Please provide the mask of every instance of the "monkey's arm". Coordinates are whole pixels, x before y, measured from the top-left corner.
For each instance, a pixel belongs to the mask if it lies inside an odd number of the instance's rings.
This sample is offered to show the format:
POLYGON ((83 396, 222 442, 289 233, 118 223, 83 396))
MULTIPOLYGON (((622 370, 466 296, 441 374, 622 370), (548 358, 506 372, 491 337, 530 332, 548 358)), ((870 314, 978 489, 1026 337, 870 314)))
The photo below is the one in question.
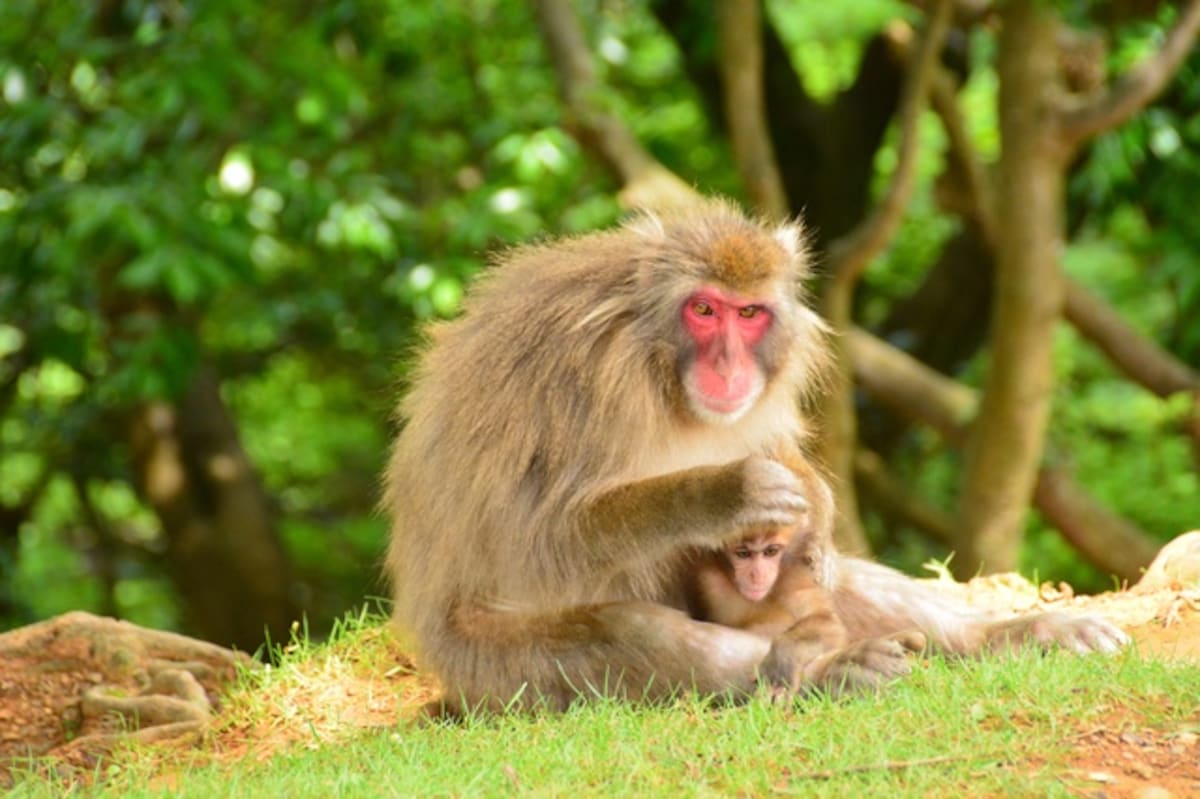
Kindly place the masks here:
POLYGON ((845 623, 834 592, 818 581, 814 572, 794 560, 783 572, 771 603, 778 609, 785 609, 792 623, 773 636, 771 649, 759 668, 759 677, 778 699, 817 689, 837 695, 875 688, 909 672, 911 654, 924 648, 926 640, 922 632, 882 630, 867 635, 853 635, 845 623))
POLYGON ((769 636, 779 645, 790 646, 803 663, 821 654, 837 649, 845 645, 848 639, 847 632, 838 615, 828 592, 823 587, 811 586, 791 591, 784 601, 763 601, 760 614, 751 620, 744 629, 769 636))
POLYGON ((645 479, 609 489, 581 507, 576 517, 582 545, 596 561, 618 561, 631 556, 641 560, 650 552, 662 555, 687 545, 718 547, 751 526, 790 525, 808 507, 800 481, 785 466, 764 457, 753 456, 718 466, 704 466, 645 479))
MULTIPOLYGON (((830 636, 831 628, 826 628, 822 622, 815 620, 810 613, 798 620, 792 612, 783 605, 764 600, 754 613, 747 615, 741 624, 733 625, 745 630, 777 641, 784 639, 795 641, 799 644, 813 644, 815 649, 814 655, 828 648, 821 643, 830 636)), ((842 642, 838 641, 829 646, 836 647, 842 642)), ((829 618, 836 623, 836 617, 831 614, 829 618)), ((839 623, 836 629, 842 629, 839 623)))
POLYGON ((697 620, 711 622, 731 627, 740 627, 743 600, 733 587, 718 561, 721 556, 712 550, 705 550, 697 560, 687 566, 689 571, 685 590, 689 615, 697 620))

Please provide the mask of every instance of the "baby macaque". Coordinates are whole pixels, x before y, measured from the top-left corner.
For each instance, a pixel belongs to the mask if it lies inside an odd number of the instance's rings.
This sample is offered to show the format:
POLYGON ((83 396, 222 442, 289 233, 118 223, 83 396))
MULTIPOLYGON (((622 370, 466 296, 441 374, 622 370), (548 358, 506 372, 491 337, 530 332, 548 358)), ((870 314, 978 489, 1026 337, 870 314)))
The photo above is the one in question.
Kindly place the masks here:
POLYGON ((816 580, 811 561, 805 558, 803 543, 792 549, 794 528, 776 528, 751 534, 721 549, 706 552, 696 566, 692 596, 694 614, 699 618, 773 638, 790 629, 800 620, 811 619, 819 604, 827 608, 832 619, 832 602, 821 597, 826 591, 816 580))
MULTIPOLYGON (((837 651, 847 644, 846 630, 836 612, 831 594, 819 581, 815 572, 814 536, 793 525, 752 531, 741 540, 716 550, 707 550, 699 554, 688 587, 689 610, 695 618, 747 631, 772 640, 776 648, 787 647, 792 670, 812 663, 820 657, 837 651)), ((771 674, 768 660, 761 679, 776 684, 780 675, 771 674)), ((784 682, 790 683, 793 675, 788 675, 784 682)))

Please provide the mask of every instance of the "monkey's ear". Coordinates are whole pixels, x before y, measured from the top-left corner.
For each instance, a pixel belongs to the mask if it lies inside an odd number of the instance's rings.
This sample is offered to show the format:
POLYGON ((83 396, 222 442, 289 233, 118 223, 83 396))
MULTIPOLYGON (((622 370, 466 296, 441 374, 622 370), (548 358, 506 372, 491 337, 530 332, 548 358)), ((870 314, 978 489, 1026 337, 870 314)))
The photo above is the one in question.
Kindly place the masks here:
POLYGON ((641 211, 626 223, 626 228, 634 234, 646 239, 661 240, 665 238, 666 234, 662 221, 657 215, 650 211, 641 211))
POLYGON ((790 257, 794 258, 803 255, 805 251, 804 242, 804 233, 802 225, 799 221, 779 226, 775 231, 775 237, 778 242, 785 250, 790 257))

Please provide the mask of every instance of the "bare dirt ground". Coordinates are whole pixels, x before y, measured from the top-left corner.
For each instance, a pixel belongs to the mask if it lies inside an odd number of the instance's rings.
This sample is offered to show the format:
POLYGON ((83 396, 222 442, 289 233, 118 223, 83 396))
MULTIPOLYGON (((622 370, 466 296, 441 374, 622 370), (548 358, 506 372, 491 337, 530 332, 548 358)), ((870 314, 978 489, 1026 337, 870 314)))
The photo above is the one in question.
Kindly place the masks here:
MULTIPOLYGON (((1103 615, 1126 631, 1143 656, 1187 662, 1200 669, 1200 589, 1187 589, 1169 574, 1157 580, 1148 580, 1131 590, 1088 596, 1074 596, 1068 586, 1045 584, 1039 587, 1013 575, 978 578, 966 584, 952 584, 946 588, 978 605, 1021 612, 1038 609, 1103 615)), ((1147 729, 1137 718, 1116 708, 1113 717, 1101 727, 1082 728, 1068 734, 1072 751, 1064 781, 1077 795, 1110 799, 1165 799, 1200 796, 1200 697, 1196 698, 1192 728, 1184 731, 1147 729)), ((1025 767, 1036 770, 1045 764, 1030 761, 1025 767)))
MULTIPOLYGON (((141 719, 160 726, 143 729, 143 741, 172 736, 196 741, 208 713, 220 714, 221 682, 233 673, 235 661, 209 645, 83 614, 71 614, 0 635, 0 789, 10 780, 5 763, 27 764, 32 755, 65 777, 87 773, 131 725, 128 712, 122 717, 113 704, 142 697, 141 719), (193 673, 203 692, 163 688, 154 676, 164 671, 193 673), (156 715, 164 703, 174 708, 178 699, 192 702, 181 717, 156 715), (117 699, 97 704, 98 692, 117 699)), ((372 632, 397 668, 382 671, 356 664, 353 650, 324 660, 319 674, 283 687, 271 697, 272 712, 222 721, 204 735, 202 748, 221 760, 264 759, 301 740, 334 740, 370 728, 387 728, 414 714, 438 689, 431 678, 416 671, 384 627, 372 632)), ((974 604, 1008 612, 1042 609, 1103 615, 1128 632, 1144 655, 1200 663, 1200 584, 1190 572, 1155 567, 1135 589, 1092 596, 1074 596, 1068 586, 1034 585, 1012 574, 979 578, 963 584, 938 579, 937 586, 974 604)), ((1082 794, 1110 797, 1200 796, 1200 735, 1193 731, 1159 731, 1140 728, 1136 719, 1117 719, 1101 728, 1076 731, 1069 774, 1082 794)), ((1190 547, 1200 549, 1199 532, 1190 547)))

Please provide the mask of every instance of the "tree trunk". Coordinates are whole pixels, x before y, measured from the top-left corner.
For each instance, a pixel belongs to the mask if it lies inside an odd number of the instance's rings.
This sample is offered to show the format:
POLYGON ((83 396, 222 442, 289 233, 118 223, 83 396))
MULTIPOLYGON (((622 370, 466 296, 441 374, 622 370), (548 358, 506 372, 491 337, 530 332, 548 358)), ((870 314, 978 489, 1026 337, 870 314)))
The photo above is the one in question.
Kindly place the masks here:
POLYGON ((725 106, 725 118, 735 162, 750 203, 758 213, 775 220, 786 218, 789 210, 787 200, 777 167, 777 160, 765 121, 761 11, 758 0, 722 0, 716 4, 717 34, 720 54, 719 65, 723 88, 722 96, 725 106))
POLYGON ((271 506, 240 444, 234 420, 220 397, 218 380, 209 368, 199 368, 187 392, 175 406, 163 401, 147 403, 136 412, 131 435, 138 489, 158 514, 168 543, 168 562, 183 602, 187 628, 205 639, 251 652, 262 645, 268 632, 272 641, 287 642, 291 622, 299 616, 288 594, 291 572, 277 535, 271 506))
POLYGON ((1002 17, 998 61, 1000 84, 999 104, 1002 150, 998 170, 996 279, 991 332, 991 357, 978 416, 969 439, 961 503, 959 555, 955 563, 960 575, 1013 570, 1017 565, 1026 512, 1035 484, 1053 390, 1053 335, 1064 301, 1064 283, 1057 259, 1062 246, 1063 154, 1049 119, 1051 93, 1056 81, 1056 20, 1049 8, 1036 0, 1015 0, 1000 7, 1002 17))

